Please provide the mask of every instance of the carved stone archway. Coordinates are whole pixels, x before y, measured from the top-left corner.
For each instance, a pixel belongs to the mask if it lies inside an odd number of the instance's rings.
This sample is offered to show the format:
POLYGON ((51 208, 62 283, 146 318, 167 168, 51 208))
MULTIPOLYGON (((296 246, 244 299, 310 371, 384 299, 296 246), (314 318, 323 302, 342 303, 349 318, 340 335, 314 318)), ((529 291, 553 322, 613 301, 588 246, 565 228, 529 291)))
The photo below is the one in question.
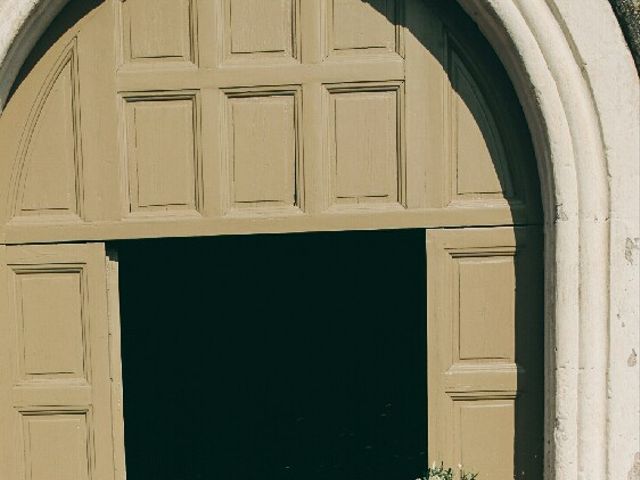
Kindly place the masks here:
MULTIPOLYGON (((568 2, 557 0, 458 0, 465 10, 479 25, 507 69, 525 111, 534 142, 543 192, 546 240, 547 382, 547 478, 569 479, 636 478, 639 446, 638 378, 638 237, 638 171, 640 144, 638 76, 610 6, 606 1, 568 2)), ((62 0, 5 0, 0 5, 0 103, 4 103, 16 74, 38 37, 66 2, 62 0)))

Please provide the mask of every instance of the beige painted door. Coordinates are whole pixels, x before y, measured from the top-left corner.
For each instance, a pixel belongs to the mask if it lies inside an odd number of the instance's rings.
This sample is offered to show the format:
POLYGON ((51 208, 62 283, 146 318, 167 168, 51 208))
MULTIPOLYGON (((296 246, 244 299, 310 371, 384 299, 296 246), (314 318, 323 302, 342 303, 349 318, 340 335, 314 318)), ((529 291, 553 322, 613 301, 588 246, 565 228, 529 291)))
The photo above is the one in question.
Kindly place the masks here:
POLYGON ((428 297, 428 354, 429 456, 433 459, 441 459, 452 465, 462 464, 469 469, 480 473, 480 479, 497 480, 541 478, 543 352, 542 249, 540 228, 493 227, 477 229, 437 230, 427 231, 428 297))
MULTIPOLYGON (((464 23, 445 11, 456 2, 448 0, 109 0, 83 14, 84 0, 72 0, 48 36, 51 43, 21 81, 0 120, 0 241, 17 244, 244 233, 389 228, 436 228, 428 231, 430 460, 460 461, 482 473, 481 479, 539 478, 542 419, 542 301, 541 256, 537 230, 515 227, 456 229, 467 226, 528 224, 540 221, 534 160, 520 106, 501 67, 469 19, 464 23)), ((118 394, 109 410, 120 365, 109 368, 109 315, 116 326, 117 293, 111 296, 116 308, 107 308, 108 272, 116 264, 108 261, 102 244, 0 247, 0 478, 37 480, 104 479, 122 471, 122 435, 118 394)), ((111 331, 112 358, 119 359, 116 328, 111 331)))
POLYGON ((540 221, 535 165, 524 118, 504 70, 470 19, 449 11, 455 2, 412 0, 114 0, 106 1, 79 20, 85 1, 71 0, 53 31, 42 38, 53 43, 20 83, 0 119, 0 203, 0 238, 9 243, 40 243, 219 234, 386 228, 460 227, 475 225, 531 224, 540 221))
POLYGON ((100 480, 113 479, 116 466, 122 464, 122 445, 113 446, 119 430, 114 428, 112 409, 112 368, 110 364, 110 333, 107 303, 107 261, 104 244, 68 244, 45 246, 0 246, 0 319, 0 465, 0 478, 34 480, 100 480))

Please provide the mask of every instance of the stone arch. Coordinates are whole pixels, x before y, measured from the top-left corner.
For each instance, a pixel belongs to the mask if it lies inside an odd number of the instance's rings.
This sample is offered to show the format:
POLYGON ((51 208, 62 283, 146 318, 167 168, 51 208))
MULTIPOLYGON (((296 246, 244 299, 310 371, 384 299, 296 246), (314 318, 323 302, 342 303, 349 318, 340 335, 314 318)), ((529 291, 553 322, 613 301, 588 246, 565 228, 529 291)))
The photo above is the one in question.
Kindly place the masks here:
MULTIPOLYGON (((638 448, 638 411, 634 410, 632 421, 614 412, 636 407, 637 397, 637 368, 622 369, 632 346, 637 348, 637 273, 632 264, 637 261, 638 209, 628 201, 630 195, 637 195, 638 164, 638 82, 633 63, 609 5, 604 0, 592 0, 586 5, 570 5, 554 1, 458 0, 465 10, 476 21, 507 69, 525 111, 537 155, 545 215, 546 250, 547 372, 547 478, 624 478, 632 464, 632 456, 638 448), (615 77, 621 86, 614 94, 609 91, 609 79, 615 77), (629 327, 617 327, 616 316, 628 316, 629 327)), ((0 104, 4 103, 16 74, 36 40, 66 1, 22 0, 0 3, 3 21, 0 26, 0 104)))

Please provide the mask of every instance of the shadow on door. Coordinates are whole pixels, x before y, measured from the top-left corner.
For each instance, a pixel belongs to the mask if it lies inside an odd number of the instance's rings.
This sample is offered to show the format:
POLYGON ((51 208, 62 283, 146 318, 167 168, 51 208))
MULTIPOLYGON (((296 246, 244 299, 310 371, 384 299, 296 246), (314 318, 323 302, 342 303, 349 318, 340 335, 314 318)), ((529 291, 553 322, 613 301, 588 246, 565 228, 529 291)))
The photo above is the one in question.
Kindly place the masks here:
POLYGON ((129 480, 264 479, 328 479, 335 480, 414 479, 426 465, 426 304, 425 239, 423 230, 265 235, 124 242, 119 245, 126 461, 129 480))

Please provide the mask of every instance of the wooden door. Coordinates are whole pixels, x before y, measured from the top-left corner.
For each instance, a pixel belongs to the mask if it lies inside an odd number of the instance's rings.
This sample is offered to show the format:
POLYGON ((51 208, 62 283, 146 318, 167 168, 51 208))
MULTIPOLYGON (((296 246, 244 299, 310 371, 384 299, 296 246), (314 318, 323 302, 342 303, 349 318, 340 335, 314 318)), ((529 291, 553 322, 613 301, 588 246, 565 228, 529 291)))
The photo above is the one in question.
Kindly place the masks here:
MULTIPOLYGON (((428 228, 430 460, 466 463, 493 480, 520 475, 539 479, 542 422, 541 259, 534 230, 514 226, 540 223, 541 215, 535 164, 524 118, 505 72, 478 30, 450 0, 71 0, 30 57, 0 120, 0 241, 12 244, 52 243, 48 246, 2 246, 0 358, 4 367, 0 373, 0 456, 4 477, 40 480, 46 470, 61 478, 101 478, 123 470, 119 396, 110 411, 111 385, 117 384, 118 365, 109 372, 107 273, 104 246, 68 242, 245 233, 397 228, 428 228), (41 446, 58 437, 53 450, 41 446)), ((112 329, 113 358, 119 358, 116 329, 112 329)))
POLYGON ((540 228, 494 228, 427 231, 428 292, 428 355, 429 455, 434 460, 441 459, 452 465, 461 464, 471 470, 480 472, 480 479, 496 480, 542 478, 543 332, 542 252, 540 228))
POLYGON ((413 228, 534 223, 540 220, 534 161, 522 112, 504 71, 471 20, 453 12, 450 0, 200 0, 111 0, 101 3, 72 0, 41 42, 52 42, 40 59, 35 54, 0 119, 0 204, 0 237, 11 243, 39 243, 218 234, 386 228, 413 228))
POLYGON ((112 407, 113 379, 117 371, 111 364, 109 319, 107 301, 107 261, 103 244, 61 244, 46 246, 0 246, 0 318, 0 451, 0 477, 8 479, 43 480, 105 480, 114 478, 115 467, 122 464, 123 445, 117 439, 119 430, 112 407))

